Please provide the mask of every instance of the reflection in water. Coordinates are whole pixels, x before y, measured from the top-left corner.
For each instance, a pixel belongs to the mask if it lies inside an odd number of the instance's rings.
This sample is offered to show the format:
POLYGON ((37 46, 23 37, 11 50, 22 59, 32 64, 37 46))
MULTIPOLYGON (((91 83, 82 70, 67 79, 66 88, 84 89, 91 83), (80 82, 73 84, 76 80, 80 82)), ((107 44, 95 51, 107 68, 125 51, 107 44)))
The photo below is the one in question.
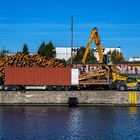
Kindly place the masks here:
POLYGON ((133 115, 132 116, 137 114, 137 107, 133 106, 135 107, 129 107, 129 115, 133 115))
POLYGON ((71 108, 71 109, 68 122, 68 131, 70 132, 67 132, 71 135, 69 135, 70 139, 74 139, 74 138, 78 139, 77 135, 78 137, 78 133, 79 135, 82 128, 81 117, 81 111, 79 109, 75 108, 71 108))
POLYGON ((3 133, 3 123, 2 118, 3 120, 2 116, 3 112, 2 114, 2 108, 0 108, 0 140, 2 139, 4 134, 3 133))
POLYGON ((138 109, 140 112, 139 108, 135 107, 129 107, 129 115, 130 119, 129 117, 129 122, 132 122, 128 124, 129 128, 128 133, 129 131, 129 135, 131 139, 139 139, 140 137, 136 135, 140 132, 139 128, 140 129, 138 125, 139 123, 138 115, 139 115, 138 109))
POLYGON ((29 106, 9 107, 0 107, 0 139, 19 140, 17 139, 24 140, 64 140, 111 140, 109 139, 115 140, 140 139, 140 108, 136 107, 79 107, 75 108, 61 107, 33 106, 34 107, 29 106))

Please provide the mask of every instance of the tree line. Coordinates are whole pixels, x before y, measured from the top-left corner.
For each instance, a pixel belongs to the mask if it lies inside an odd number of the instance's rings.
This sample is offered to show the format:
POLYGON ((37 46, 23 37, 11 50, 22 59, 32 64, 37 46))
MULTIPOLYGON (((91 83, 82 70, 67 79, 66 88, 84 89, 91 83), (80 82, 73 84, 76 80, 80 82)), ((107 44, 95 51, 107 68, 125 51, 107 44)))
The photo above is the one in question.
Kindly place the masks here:
MULTIPOLYGON (((45 56, 47 58, 51 58, 56 56, 56 54, 55 47, 54 47, 52 42, 51 41, 48 43, 42 42, 39 48, 38 49, 37 54, 42 55, 40 56, 45 56)), ((22 52, 18 52, 18 53, 25 54, 29 54, 29 50, 27 44, 24 44, 23 47, 22 52)))
MULTIPOLYGON (((56 56, 56 53, 55 48, 52 42, 51 41, 48 43, 42 42, 37 51, 37 55, 38 54, 42 56, 45 56, 47 58, 51 58, 56 56)), ((23 49, 15 54, 26 54, 26 55, 30 54, 28 45, 25 43, 22 48, 23 49)), ((1 51, 0 52, 0 58, 2 58, 6 57, 9 52, 8 50, 3 50, 1 51)))
MULTIPOLYGON (((47 58, 55 58, 56 56, 56 51, 54 46, 52 42, 51 41, 48 43, 42 42, 37 51, 37 55, 38 54, 47 58)), ((117 62, 124 61, 124 59, 123 54, 116 49, 112 50, 114 51, 110 51, 109 50, 108 55, 111 55, 112 61, 113 62, 117 62)), ((80 47, 75 53, 72 57, 73 62, 81 62, 85 51, 87 49, 84 47, 80 47)), ((97 63, 97 60, 94 54, 94 51, 92 50, 90 50, 86 58, 86 62, 95 63, 97 63)), ((28 54, 26 55, 30 54, 29 49, 27 44, 24 44, 21 52, 17 52, 17 54, 28 54)), ((8 54, 8 51, 2 50, 0 53, 0 58, 4 58, 6 55, 7 52, 8 54)), ((69 60, 70 62, 71 57, 69 60)))
MULTIPOLYGON (((111 61, 114 62, 123 62, 124 61, 124 57, 123 54, 116 49, 112 50, 114 51, 109 51, 107 55, 110 56, 111 56, 111 61)), ((73 59, 72 57, 73 62, 81 62, 85 51, 87 49, 84 47, 82 47, 78 49, 76 53, 73 57, 73 59)), ((91 63, 98 63, 97 59, 94 54, 94 51, 90 50, 87 56, 85 61, 91 63)))

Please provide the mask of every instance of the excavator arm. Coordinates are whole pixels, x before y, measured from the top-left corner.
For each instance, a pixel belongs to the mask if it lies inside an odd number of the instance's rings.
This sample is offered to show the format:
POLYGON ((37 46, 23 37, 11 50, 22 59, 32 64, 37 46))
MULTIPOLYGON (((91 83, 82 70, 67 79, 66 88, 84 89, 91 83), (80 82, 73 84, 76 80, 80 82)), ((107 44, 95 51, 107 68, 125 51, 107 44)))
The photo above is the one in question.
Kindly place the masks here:
POLYGON ((91 45, 94 38, 94 43, 96 46, 98 51, 99 57, 99 61, 97 62, 101 64, 102 62, 103 64, 103 51, 102 47, 98 33, 98 32, 97 28, 94 28, 91 33, 90 38, 87 45, 86 50, 83 56, 82 61, 83 65, 85 65, 85 61, 88 54, 90 50, 91 45))

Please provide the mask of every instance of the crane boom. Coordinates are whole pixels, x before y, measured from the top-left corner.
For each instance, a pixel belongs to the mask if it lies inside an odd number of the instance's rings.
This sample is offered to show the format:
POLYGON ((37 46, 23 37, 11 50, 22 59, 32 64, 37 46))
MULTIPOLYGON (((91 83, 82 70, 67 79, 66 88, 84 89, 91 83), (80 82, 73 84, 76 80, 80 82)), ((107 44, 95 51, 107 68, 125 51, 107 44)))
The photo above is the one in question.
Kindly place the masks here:
POLYGON ((103 51, 102 46, 100 41, 100 37, 99 37, 97 28, 94 28, 91 32, 90 38, 87 45, 86 50, 83 56, 82 61, 83 65, 85 65, 85 62, 87 55, 89 52, 93 39, 94 39, 94 44, 96 45, 98 52, 99 56, 99 60, 98 63, 103 63, 103 51))

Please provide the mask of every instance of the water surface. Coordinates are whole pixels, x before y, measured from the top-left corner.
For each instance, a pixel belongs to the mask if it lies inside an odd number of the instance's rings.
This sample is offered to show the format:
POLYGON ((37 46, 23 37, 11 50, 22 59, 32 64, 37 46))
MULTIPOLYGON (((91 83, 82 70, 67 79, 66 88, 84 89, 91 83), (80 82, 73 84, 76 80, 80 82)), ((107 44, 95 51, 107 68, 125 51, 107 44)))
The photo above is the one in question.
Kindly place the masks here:
POLYGON ((75 108, 52 106, 53 107, 47 106, 0 106, 0 140, 136 140, 140 139, 140 108, 132 107, 79 107, 75 108))

